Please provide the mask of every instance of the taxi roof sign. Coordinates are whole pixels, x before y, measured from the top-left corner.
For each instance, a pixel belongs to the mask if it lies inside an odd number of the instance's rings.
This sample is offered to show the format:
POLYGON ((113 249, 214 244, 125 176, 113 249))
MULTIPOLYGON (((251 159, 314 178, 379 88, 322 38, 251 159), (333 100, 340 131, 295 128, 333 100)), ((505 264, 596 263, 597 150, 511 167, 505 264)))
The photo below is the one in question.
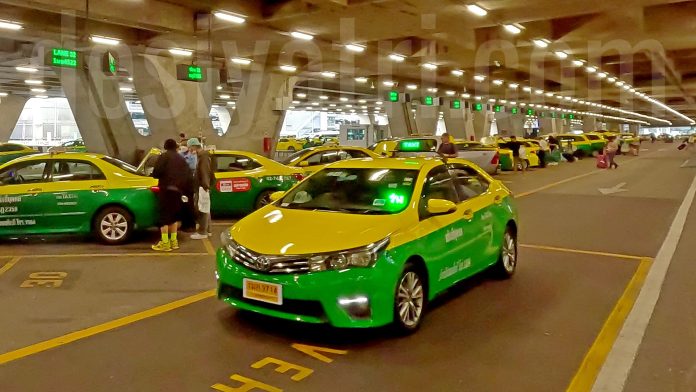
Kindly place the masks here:
POLYGON ((437 145, 437 139, 424 138, 422 139, 407 139, 399 141, 397 145, 396 151, 405 152, 430 152, 434 151, 437 145))

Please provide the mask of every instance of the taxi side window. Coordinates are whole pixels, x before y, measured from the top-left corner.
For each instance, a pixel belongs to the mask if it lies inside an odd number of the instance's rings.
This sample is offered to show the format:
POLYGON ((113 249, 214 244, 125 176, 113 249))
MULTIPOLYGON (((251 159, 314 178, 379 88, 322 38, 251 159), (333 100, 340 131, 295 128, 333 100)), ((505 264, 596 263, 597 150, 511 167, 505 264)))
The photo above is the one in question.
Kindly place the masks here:
POLYGON ((104 175, 96 166, 88 162, 82 161, 74 161, 61 160, 52 162, 51 171, 51 181, 55 182, 72 181, 102 180, 106 179, 104 175))
POLYGON ((424 218, 428 216, 426 209, 429 200, 434 199, 442 199, 451 201, 455 203, 459 203, 459 198, 456 191, 452 177, 444 165, 432 169, 427 175, 419 205, 419 212, 421 217, 424 218))
POLYGON ((340 160, 347 159, 347 155, 345 152, 337 150, 331 150, 313 154, 306 160, 309 166, 319 165, 323 165, 339 161, 340 160))
POLYGON ((229 172, 251 170, 261 167, 259 163, 249 157, 241 155, 220 155, 218 154, 213 157, 214 167, 216 172, 229 172))
POLYGON ((0 184, 4 185, 38 183, 45 182, 46 178, 45 174, 46 161, 31 161, 29 162, 24 162, 12 165, 4 169, 0 174, 0 184))
POLYGON ((368 158, 369 156, 365 153, 361 151, 357 150, 348 150, 343 152, 348 155, 348 157, 344 159, 352 158, 368 158))
POLYGON ((450 174, 454 177, 456 190, 459 196, 460 200, 466 200, 480 195, 486 192, 490 185, 489 181, 474 169, 466 165, 460 164, 452 164, 450 170, 450 174))
POLYGON ((6 144, 4 145, 0 145, 0 152, 7 152, 20 151, 24 150, 24 147, 20 145, 12 144, 6 144))

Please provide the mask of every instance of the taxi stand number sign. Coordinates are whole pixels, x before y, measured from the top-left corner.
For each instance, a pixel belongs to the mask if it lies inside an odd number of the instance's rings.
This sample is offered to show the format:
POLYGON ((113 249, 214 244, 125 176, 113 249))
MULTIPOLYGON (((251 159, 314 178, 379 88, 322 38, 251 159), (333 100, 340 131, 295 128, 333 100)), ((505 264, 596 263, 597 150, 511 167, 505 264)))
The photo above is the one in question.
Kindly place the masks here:
POLYGON ((451 106, 450 104, 451 109, 461 109, 461 101, 457 99, 451 101, 451 106))
POLYGON ((427 106, 432 106, 434 102, 434 101, 432 96, 425 96, 423 100, 423 104, 427 106))
POLYGON ((495 105, 494 108, 494 112, 503 112, 504 110, 504 106, 500 105, 495 105))
POLYGON ((512 107, 511 109, 511 113, 514 114, 518 114, 518 110, 519 111, 517 107, 512 107))
POLYGON ((177 78, 178 80, 198 82, 206 82, 206 75, 205 71, 202 67, 194 65, 183 64, 179 64, 177 67, 177 78))
POLYGON ((388 100, 391 102, 398 102, 399 100, 399 95, 398 91, 390 91, 388 95, 388 100))
POLYGON ((110 76, 116 76, 118 68, 118 63, 116 58, 113 53, 109 52, 105 52, 103 60, 103 69, 104 73, 110 76))
POLYGON ((51 65, 60 67, 73 68, 77 68, 78 64, 77 51, 67 49, 59 48, 53 48, 51 52, 51 65))
POLYGON ((476 111, 481 111, 483 110, 483 106, 482 103, 475 103, 473 106, 473 110, 476 111))

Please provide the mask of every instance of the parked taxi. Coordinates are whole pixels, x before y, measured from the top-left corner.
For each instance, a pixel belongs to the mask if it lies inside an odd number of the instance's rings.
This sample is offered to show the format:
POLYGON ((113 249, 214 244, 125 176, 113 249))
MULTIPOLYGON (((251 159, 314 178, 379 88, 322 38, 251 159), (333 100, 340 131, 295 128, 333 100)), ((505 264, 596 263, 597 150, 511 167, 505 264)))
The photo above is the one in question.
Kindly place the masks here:
POLYGON ((560 148, 564 151, 569 153, 578 154, 582 156, 592 156, 594 151, 592 146, 592 142, 584 135, 570 134, 560 134, 555 137, 560 143, 560 148))
POLYGON ((299 140, 295 138, 284 138, 279 139, 276 145, 276 151, 298 151, 302 149, 305 142, 305 140, 299 140))
MULTIPOLYGON (((247 214, 269 203, 271 193, 287 190, 304 177, 299 169, 290 168, 260 155, 249 152, 240 151, 214 150, 209 152, 216 183, 211 185, 211 190, 210 194, 212 215, 232 215, 247 214)), ((151 174, 157 159, 162 151, 154 147, 145 157, 138 167, 138 172, 147 175, 151 174)))
POLYGON ((408 332, 416 330, 421 324, 428 303, 456 283, 485 270, 492 269, 503 278, 513 276, 517 263, 517 213, 511 191, 467 160, 430 158, 360 159, 340 161, 315 173, 286 193, 273 194, 274 202, 242 219, 221 235, 223 245, 217 252, 218 297, 234 307, 275 317, 311 323, 326 323, 338 327, 375 327, 393 323, 398 329, 408 332))
POLYGON ((20 144, 12 143, 0 143, 0 164, 8 162, 16 158, 28 155, 37 153, 37 151, 29 147, 20 144))
POLYGON ((157 218, 156 193, 157 180, 139 174, 135 167, 111 157, 98 154, 53 152, 31 155, 19 158, 0 166, 0 237, 13 237, 34 234, 92 234, 106 244, 120 244, 128 240, 134 231, 155 226, 157 218))
POLYGON ((604 149, 609 140, 602 133, 588 132, 583 134, 591 143, 592 154, 601 153, 604 149))
POLYGON ((312 147, 301 150, 283 160, 282 163, 290 167, 301 169, 304 176, 308 176, 317 171, 332 163, 348 159, 361 158, 376 158, 380 157, 366 148, 346 146, 321 146, 319 147, 312 147))

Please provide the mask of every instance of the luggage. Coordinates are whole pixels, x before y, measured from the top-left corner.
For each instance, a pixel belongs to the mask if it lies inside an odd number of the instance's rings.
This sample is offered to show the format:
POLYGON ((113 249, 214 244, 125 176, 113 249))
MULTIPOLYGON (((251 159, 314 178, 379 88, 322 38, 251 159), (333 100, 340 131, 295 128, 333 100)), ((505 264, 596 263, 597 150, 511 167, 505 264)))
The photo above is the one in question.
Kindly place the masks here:
POLYGON ((561 155, 569 162, 573 162, 575 161, 575 157, 570 153, 565 153, 565 152, 561 155))
POLYGON ((688 144, 685 143, 680 144, 678 147, 677 146, 678 150, 682 150, 684 150, 682 149, 686 148, 686 145, 688 144))
POLYGON ((597 158, 596 164, 597 168, 602 169, 606 169, 608 166, 606 158, 606 156, 602 154, 599 155, 598 154, 596 160, 597 158))

